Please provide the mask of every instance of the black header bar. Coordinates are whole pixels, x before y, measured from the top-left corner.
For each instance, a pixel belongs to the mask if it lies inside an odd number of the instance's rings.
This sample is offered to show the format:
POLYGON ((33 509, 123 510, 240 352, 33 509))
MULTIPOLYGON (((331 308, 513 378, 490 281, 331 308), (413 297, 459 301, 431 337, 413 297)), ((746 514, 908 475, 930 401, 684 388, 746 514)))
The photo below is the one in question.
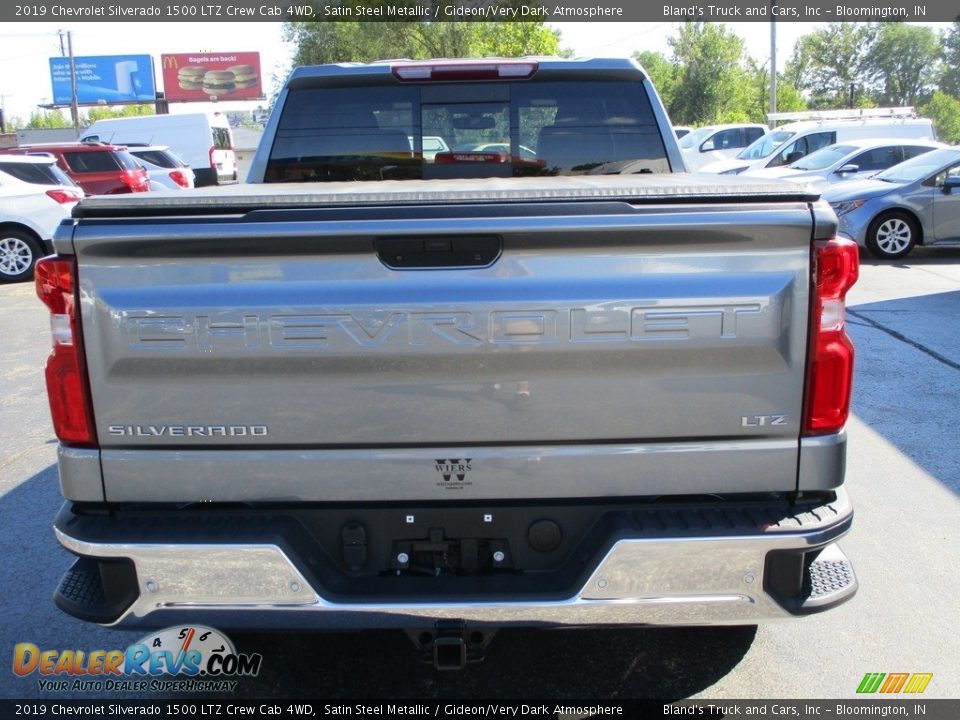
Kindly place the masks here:
POLYGON ((441 22, 445 21, 656 22, 710 21, 715 22, 856 22, 881 21, 950 22, 959 19, 960 11, 955 0, 710 0, 654 2, 633 0, 563 0, 518 2, 514 0, 289 0, 272 2, 261 0, 37 0, 0 4, 0 22, 64 22, 183 21, 187 22, 300 21, 334 22, 341 21, 441 22))

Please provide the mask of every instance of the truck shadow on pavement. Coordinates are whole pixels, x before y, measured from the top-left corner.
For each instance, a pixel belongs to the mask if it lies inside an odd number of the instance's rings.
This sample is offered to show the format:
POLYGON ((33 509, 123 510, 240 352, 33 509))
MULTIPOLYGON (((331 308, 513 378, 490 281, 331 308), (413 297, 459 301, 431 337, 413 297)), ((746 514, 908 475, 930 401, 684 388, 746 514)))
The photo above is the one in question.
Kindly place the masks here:
POLYGON ((850 306, 846 325, 856 348, 855 371, 852 412, 952 492, 960 495, 960 448, 956 443, 944 442, 944 427, 955 427, 960 400, 960 337, 952 320, 960 315, 960 290, 850 306))
POLYGON ((755 638, 756 626, 739 627, 670 628, 506 629, 500 631, 488 647, 485 661, 467 666, 463 671, 439 671, 416 660, 413 645, 401 632, 371 631, 352 633, 289 633, 231 634, 239 652, 260 652, 264 659, 259 677, 241 681, 236 692, 241 697, 421 699, 636 699, 640 698, 679 699, 697 693, 719 681, 741 661, 755 638))
MULTIPOLYGON (((14 648, 17 644, 28 642, 46 649, 76 648, 85 650, 124 648, 142 636, 143 632, 111 630, 75 619, 63 613, 53 604, 53 594, 63 574, 73 562, 73 557, 58 545, 52 529, 53 520, 63 500, 60 496, 56 465, 50 465, 0 496, 0 542, 7 552, 4 562, 0 565, 0 588, 4 589, 0 605, 0 668, 0 697, 67 697, 61 694, 38 691, 38 675, 19 677, 11 671, 14 648)), ((77 697, 96 697, 93 693, 80 693, 77 697)))

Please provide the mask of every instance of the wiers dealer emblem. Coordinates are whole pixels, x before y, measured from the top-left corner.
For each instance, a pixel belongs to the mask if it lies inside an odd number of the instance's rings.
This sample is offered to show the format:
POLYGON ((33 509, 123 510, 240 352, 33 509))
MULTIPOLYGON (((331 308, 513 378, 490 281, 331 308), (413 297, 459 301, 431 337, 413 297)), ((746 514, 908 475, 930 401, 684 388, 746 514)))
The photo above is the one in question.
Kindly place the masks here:
POLYGON ((467 478, 472 469, 471 464, 472 458, 462 458, 460 459, 435 459, 435 470, 442 478, 442 482, 438 482, 436 486, 452 490, 457 490, 472 485, 472 482, 467 478))

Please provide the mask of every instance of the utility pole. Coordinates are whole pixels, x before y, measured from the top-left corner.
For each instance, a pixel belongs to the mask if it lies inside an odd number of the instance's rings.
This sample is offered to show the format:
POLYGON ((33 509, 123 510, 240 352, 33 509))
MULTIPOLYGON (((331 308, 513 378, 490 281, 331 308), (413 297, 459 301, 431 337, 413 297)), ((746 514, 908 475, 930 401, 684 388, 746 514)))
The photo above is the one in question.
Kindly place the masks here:
POLYGON ((72 45, 72 32, 67 30, 67 44, 69 56, 71 89, 71 115, 74 127, 78 137, 80 128, 77 90, 76 71, 72 45))
POLYGON ((770 113, 777 113, 777 75, 776 44, 776 23, 773 15, 773 11, 775 0, 771 0, 770 37, 770 92, 769 99, 770 113))

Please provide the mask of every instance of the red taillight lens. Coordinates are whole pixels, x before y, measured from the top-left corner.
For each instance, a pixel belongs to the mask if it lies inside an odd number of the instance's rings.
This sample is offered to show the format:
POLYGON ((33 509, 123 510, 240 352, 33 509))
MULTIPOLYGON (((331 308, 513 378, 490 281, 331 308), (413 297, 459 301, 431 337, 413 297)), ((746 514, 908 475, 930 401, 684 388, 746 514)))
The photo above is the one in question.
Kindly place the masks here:
POLYGON ((48 257, 38 261, 35 267, 35 280, 38 297, 50 308, 53 348, 46 365, 46 382, 54 429, 60 441, 70 446, 93 447, 97 446, 88 381, 84 364, 77 297, 75 259, 48 257))
POLYGON ((129 189, 129 192, 145 192, 149 190, 149 183, 146 171, 142 169, 136 170, 125 170, 121 172, 120 179, 123 184, 129 189))
POLYGON ((81 193, 77 190, 66 188, 62 189, 55 189, 47 190, 46 194, 57 202, 61 204, 76 202, 82 199, 81 193))
POLYGON ((173 170, 169 172, 169 176, 175 183, 181 187, 185 188, 189 188, 189 182, 184 172, 180 170, 173 170))
POLYGON ((216 165, 215 156, 216 146, 211 146, 209 150, 209 164, 211 169, 216 170, 216 165))
POLYGON ((510 157, 508 154, 495 152, 474 152, 470 151, 460 152, 441 152, 436 154, 434 160, 435 164, 476 163, 500 164, 510 162, 510 157))
POLYGON ((819 240, 814 243, 814 276, 815 284, 811 306, 811 333, 803 429, 805 435, 818 435, 838 432, 845 425, 849 412, 853 373, 854 349, 845 331, 845 295, 858 279, 859 267, 859 252, 856 243, 843 239, 836 238, 829 240, 819 240))

